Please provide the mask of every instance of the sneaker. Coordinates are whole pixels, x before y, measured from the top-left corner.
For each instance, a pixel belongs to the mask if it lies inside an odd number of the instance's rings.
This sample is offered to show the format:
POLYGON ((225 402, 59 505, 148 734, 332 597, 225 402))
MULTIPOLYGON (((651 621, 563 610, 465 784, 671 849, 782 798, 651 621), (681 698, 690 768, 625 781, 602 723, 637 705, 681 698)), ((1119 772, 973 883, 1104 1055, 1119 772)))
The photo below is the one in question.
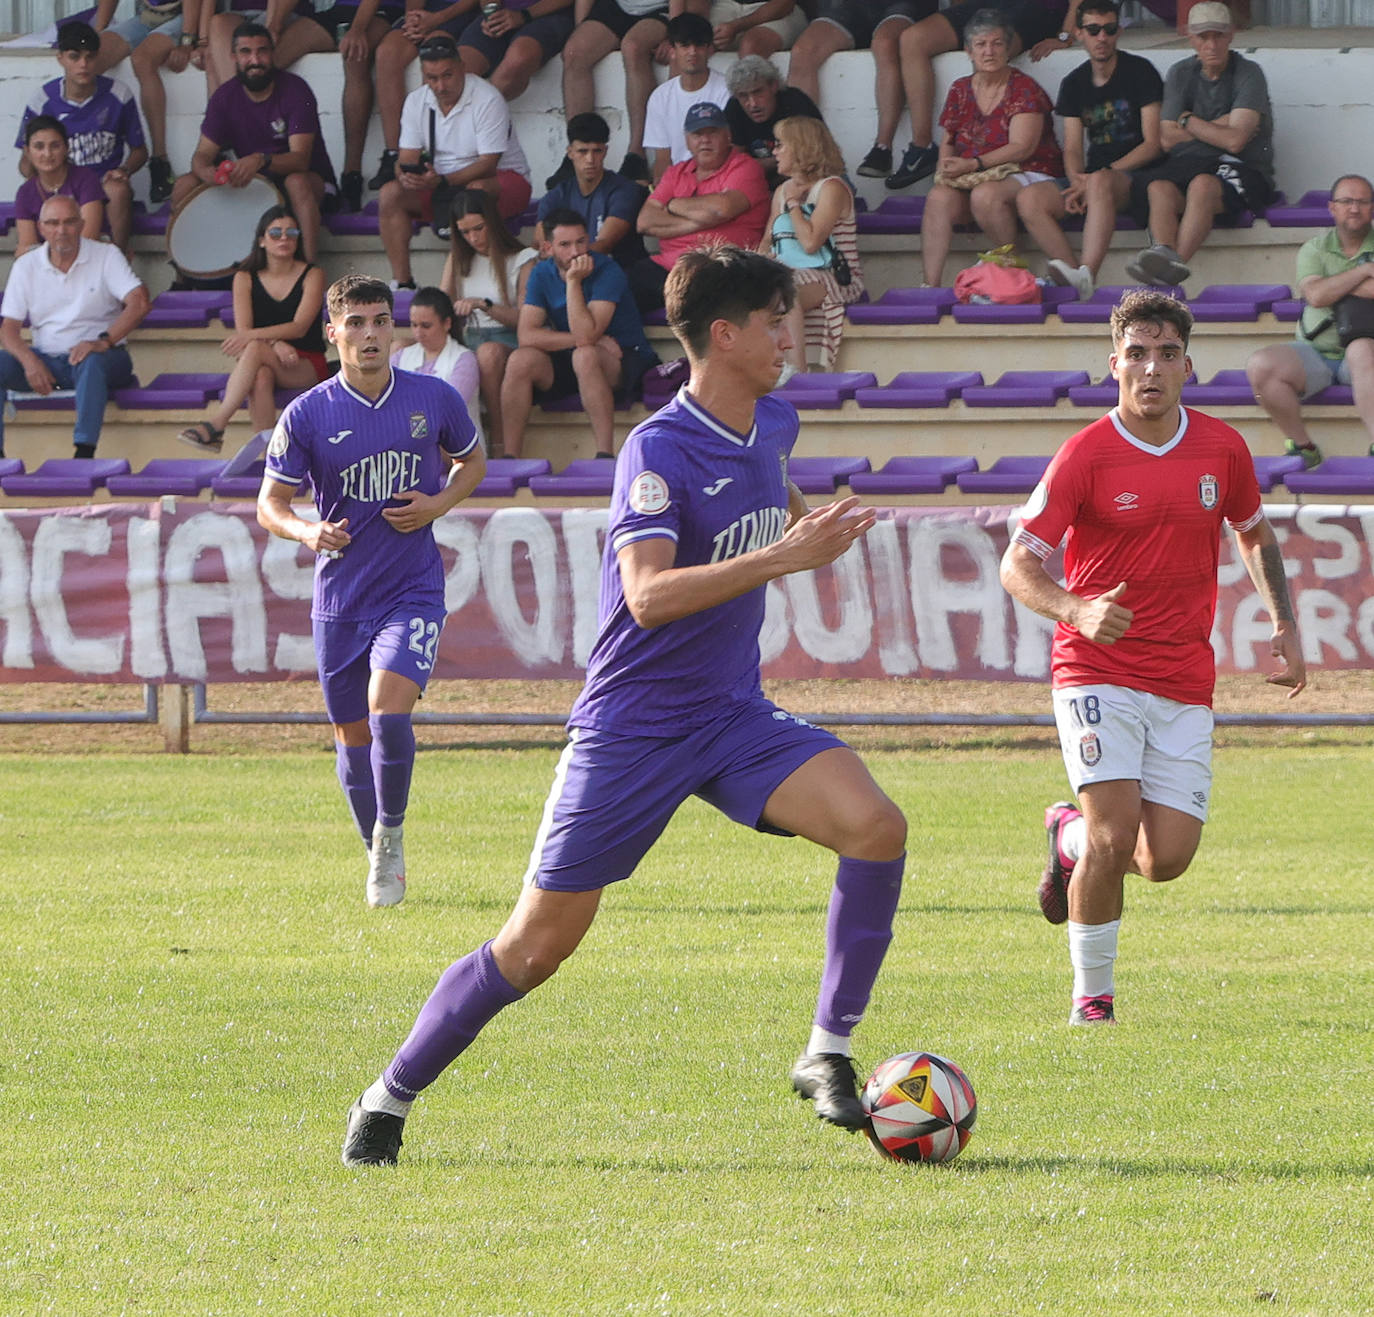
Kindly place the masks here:
POLYGON ((813 1100, 817 1116, 821 1119, 850 1130, 866 1130, 869 1126, 869 1120, 858 1100, 856 1074, 851 1058, 842 1054, 802 1054, 792 1069, 790 1077, 794 1089, 802 1098, 813 1100))
POLYGON ((922 147, 912 143, 904 151, 900 165, 885 179, 885 185, 888 190, 900 190, 911 186, 934 173, 938 163, 938 148, 932 145, 922 147))
POLYGON ((150 178, 149 198, 152 203, 161 204, 170 198, 173 186, 174 176, 168 159, 164 157, 151 157, 148 162, 150 178))
POLYGON ((1067 888, 1074 864, 1063 853, 1060 847, 1060 836, 1063 826, 1082 813, 1070 802, 1057 802, 1046 809, 1044 819, 1048 845, 1048 857, 1037 892, 1041 911, 1047 921, 1055 925, 1063 924, 1068 918, 1067 888))
POLYGON ((342 176, 339 185, 339 196, 344 209, 353 213, 361 212, 363 205, 364 180, 360 171, 346 171, 342 176))
POLYGON ((385 827, 379 822, 374 826, 373 840, 369 858, 369 870, 366 887, 367 904, 374 908, 398 905, 405 897, 405 870, 401 826, 385 827))
POLYGON ((545 181, 545 190, 551 190, 574 175, 574 167, 572 161, 565 156, 554 173, 547 177, 545 181))
POLYGON ((398 1154, 401 1147, 404 1118, 387 1113, 364 1111, 359 1100, 354 1103, 348 1113, 346 1136, 342 1148, 342 1163, 347 1166, 393 1166, 397 1164, 398 1154))
POLYGON ((1052 282, 1059 286, 1073 288, 1080 302, 1089 300, 1093 294, 1095 286, 1092 274, 1087 265, 1072 266, 1062 260, 1052 259, 1047 262, 1048 273, 1052 282))
POLYGON ((875 144, 869 151, 856 171, 861 177, 886 178, 892 171, 892 148, 875 144))
POLYGON ((1182 285, 1190 276, 1190 268, 1182 262, 1175 250, 1165 244, 1156 244, 1143 250, 1127 268, 1132 277, 1142 276, 1150 285, 1164 287, 1182 285))
POLYGON ((379 190, 387 183, 395 179, 398 154, 396 150, 383 150, 377 173, 368 182, 368 187, 374 191, 379 190))
POLYGON ((1109 996, 1104 996, 1075 999, 1069 1020, 1069 1025, 1107 1025, 1114 1024, 1114 998, 1109 996))
MULTIPOLYGON (((1303 461, 1304 469, 1309 470, 1319 465, 1323 461, 1323 456, 1320 450, 1315 444, 1301 445, 1290 439, 1285 441, 1284 450, 1287 455, 1300 457, 1303 461)), ((1371 445, 1371 454, 1374 455, 1374 445, 1371 445)))
POLYGON ((627 152, 619 171, 620 175, 630 181, 647 186, 651 183, 652 177, 648 162, 644 155, 634 152, 627 152))

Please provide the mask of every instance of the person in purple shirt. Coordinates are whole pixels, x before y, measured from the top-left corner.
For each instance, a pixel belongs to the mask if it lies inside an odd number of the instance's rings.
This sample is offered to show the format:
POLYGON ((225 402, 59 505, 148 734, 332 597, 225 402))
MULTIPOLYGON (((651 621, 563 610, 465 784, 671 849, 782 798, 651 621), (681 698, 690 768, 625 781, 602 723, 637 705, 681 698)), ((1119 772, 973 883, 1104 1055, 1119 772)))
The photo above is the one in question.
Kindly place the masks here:
POLYGON ((225 83, 210 97, 190 171, 178 179, 172 191, 172 210, 177 210, 200 185, 217 183, 216 172, 221 155, 234 156, 227 185, 241 188, 260 173, 282 189, 301 229, 305 259, 317 262, 321 200, 334 188, 336 179, 321 133, 316 100, 307 83, 296 75, 273 67, 273 40, 266 27, 246 21, 235 29, 232 50, 236 68, 236 78, 225 83))
POLYGON ((665 286, 669 322, 689 357, 691 379, 674 401, 632 431, 617 461, 602 570, 599 631, 589 660, 586 684, 569 717, 570 732, 515 909, 497 936, 446 969, 394 1059, 350 1109, 342 1157, 346 1165, 394 1165, 409 1107, 499 1011, 547 980, 576 949, 595 917, 603 887, 629 877, 683 802, 695 794, 740 824, 776 834, 803 836, 839 854, 815 1024, 790 1080, 822 1118, 848 1129, 866 1128, 850 1052, 850 1034, 863 1014, 891 936, 904 866, 905 820, 856 755, 833 735, 777 708, 761 692, 758 642, 768 581, 832 563, 872 526, 875 514, 850 497, 811 513, 785 469, 800 426, 793 406, 772 394, 791 342, 784 318, 794 298, 790 272, 762 255, 722 245, 681 256, 665 286))
POLYGON ((105 230, 104 197, 99 174, 70 162, 66 129, 59 120, 45 115, 30 118, 24 128, 25 156, 32 174, 19 188, 15 197, 16 257, 40 245, 38 222, 43 202, 54 196, 69 196, 77 202, 82 222, 82 237, 97 241, 105 230))
POLYGON ((339 353, 340 373, 297 398, 285 409, 269 443, 258 505, 259 524, 276 536, 301 541, 317 554, 312 610, 314 640, 326 710, 335 734, 337 773, 352 815, 370 855, 366 895, 370 907, 397 905, 405 896, 403 826, 415 753, 411 711, 430 678, 445 617, 443 569, 431 525, 470 494, 486 472, 483 450, 461 397, 441 379, 392 369, 389 359, 393 330, 393 298, 385 282, 350 274, 328 289, 326 335, 339 353), (309 480, 319 520, 305 519, 292 510, 292 499, 309 480))

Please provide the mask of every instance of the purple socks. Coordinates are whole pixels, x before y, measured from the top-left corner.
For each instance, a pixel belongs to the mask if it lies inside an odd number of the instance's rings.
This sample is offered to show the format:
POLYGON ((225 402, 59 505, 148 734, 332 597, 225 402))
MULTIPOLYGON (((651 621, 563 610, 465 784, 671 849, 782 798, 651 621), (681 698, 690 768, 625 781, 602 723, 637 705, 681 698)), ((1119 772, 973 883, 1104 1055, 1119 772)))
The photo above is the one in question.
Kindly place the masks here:
POLYGON ((397 827, 404 821, 415 754, 415 739, 410 714, 372 714, 367 718, 372 737, 370 753, 371 770, 376 796, 377 818, 383 827, 397 827))
POLYGON ((830 1033, 847 1037, 862 1017, 892 936, 892 924, 900 895, 905 855, 889 862, 866 861, 841 856, 829 907, 825 960, 815 1020, 816 1025, 830 1033))
POLYGON ((350 747, 336 741, 336 771, 352 816, 366 846, 370 847, 376 816, 376 795, 371 764, 371 746, 350 747))
POLYGON ((383 1083, 392 1096, 410 1102, 470 1045, 480 1031, 500 1010, 525 995, 514 989, 499 971, 488 942, 446 969, 418 1016, 410 1034, 384 1072, 383 1083))

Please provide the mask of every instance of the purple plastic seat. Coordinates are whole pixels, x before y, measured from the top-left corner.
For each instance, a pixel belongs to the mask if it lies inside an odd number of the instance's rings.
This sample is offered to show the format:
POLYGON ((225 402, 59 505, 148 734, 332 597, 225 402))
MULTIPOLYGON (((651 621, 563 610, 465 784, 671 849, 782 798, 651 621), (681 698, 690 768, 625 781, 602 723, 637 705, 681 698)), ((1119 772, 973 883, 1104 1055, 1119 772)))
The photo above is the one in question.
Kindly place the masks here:
POLYGON ((159 497, 165 495, 195 497, 209 487, 214 477, 220 474, 226 464, 222 459, 155 459, 151 460, 137 473, 112 476, 105 484, 111 495, 119 497, 159 497))
POLYGON ((942 494, 961 474, 977 471, 977 460, 970 456, 919 456, 893 457, 877 472, 856 473, 849 479, 852 493, 863 496, 942 494))
POLYGON ((141 329, 202 328, 208 326, 212 312, 204 305, 165 303, 161 297, 155 299, 140 325, 141 329))
POLYGON ((1061 304, 1076 301, 1077 293, 1070 287, 1046 286, 1041 289, 1041 301, 1034 303, 1009 305, 996 303, 956 304, 953 309, 953 318, 957 323, 976 324, 1028 324, 1044 323, 1047 315, 1061 304))
POLYGON ((776 393, 801 410, 839 409, 845 401, 853 398, 858 389, 877 386, 877 378, 872 372, 860 371, 825 373, 803 373, 794 376, 776 393))
POLYGON ((876 302, 851 304, 845 314, 852 324, 934 324, 958 302, 951 288, 936 288, 895 288, 883 293, 876 302))
POLYGON ((1250 406, 1255 404, 1254 394, 1244 369, 1229 369, 1216 372, 1206 384, 1185 383, 1182 395, 1183 403, 1190 406, 1250 406))
POLYGON ((853 475, 870 470, 870 461, 865 457, 846 457, 813 456, 789 458, 787 467, 788 477, 804 494, 835 494, 841 484, 847 484, 853 475))
POLYGON ((1187 301, 1196 322, 1253 321, 1258 319, 1259 314, 1270 309, 1278 299, 1291 297, 1291 292, 1287 285, 1267 284, 1228 284, 1208 286, 1187 301))
POLYGON ((962 391, 962 399, 968 407, 1053 407, 1059 399, 1067 396, 1071 387, 1088 385, 1091 381, 1087 372, 1079 370, 1061 371, 1007 371, 994 384, 967 388, 962 391))
POLYGON ((1282 298, 1275 301, 1271 310, 1276 319, 1282 322, 1295 322, 1300 319, 1304 304, 1300 298, 1282 298))
POLYGON ((370 236, 379 234, 379 201, 371 200, 358 212, 339 211, 323 217, 323 223, 330 232, 339 236, 352 236, 359 235, 370 236))
POLYGON ((16 458, 0 457, 0 480, 10 476, 21 474, 24 470, 23 460, 16 458))
POLYGON ((1304 465, 1301 457, 1293 455, 1253 457, 1253 463, 1259 487, 1262 492, 1271 492, 1278 483, 1286 483, 1286 477, 1291 473, 1304 471, 1304 465))
POLYGON ((551 473, 551 465, 546 459, 494 458, 487 461, 484 477, 473 492, 473 497, 512 497, 518 489, 529 485, 531 478, 551 473))
POLYGON ((647 409, 655 410, 667 403, 688 380, 690 373, 689 364, 685 356, 648 368, 641 379, 640 384, 643 402, 647 409))
POLYGON ((1272 227, 1326 227, 1331 225, 1332 221, 1328 205, 1330 198, 1330 190, 1312 190, 1305 192, 1297 202, 1271 205, 1266 212, 1266 219, 1272 227))
POLYGON ((13 474, 0 479, 0 486, 7 495, 15 496, 88 498, 112 476, 129 473, 130 468, 127 459, 70 458, 45 460, 34 472, 13 474))
POLYGON ((955 480, 962 493, 1026 494, 1031 492, 1039 482, 1051 459, 1046 456, 1011 456, 1001 458, 985 471, 972 471, 959 474, 955 480))
POLYGON ((1118 401, 1119 393, 1117 382, 1108 375, 1099 383, 1076 386, 1069 389, 1067 397, 1072 405, 1092 408, 1100 410, 1114 407, 1118 401))
POLYGON ((856 231, 863 234, 919 234, 926 198, 921 197, 893 197, 885 199, 876 209, 856 214, 856 231))
POLYGON ((899 372, 886 386, 859 389, 855 395, 855 401, 863 408, 938 408, 948 406, 963 389, 981 386, 984 382, 981 373, 972 371, 922 372, 921 371, 899 372))
POLYGON ((13 226, 15 221, 16 208, 13 201, 0 202, 0 236, 8 234, 13 226))
POLYGON ((1353 390, 1350 385, 1333 384, 1303 400, 1303 406, 1319 405, 1317 406, 1353 406, 1353 390))
POLYGON ((1374 457, 1359 457, 1329 457, 1312 470, 1291 472, 1285 475, 1284 482, 1290 492, 1338 495, 1374 495, 1374 457))
POLYGON ((164 235, 171 216, 171 203, 165 203, 157 209, 149 211, 143 203, 135 202, 132 214, 132 233, 136 235, 164 235))
MULTIPOLYGON (((1070 323, 1105 324, 1109 322, 1111 311, 1124 294, 1134 291, 1138 285, 1104 285, 1097 287, 1090 298, 1083 302, 1073 301, 1060 302, 1056 307, 1056 313, 1063 322, 1070 323)), ((1160 290, 1171 296, 1182 299, 1184 295, 1181 287, 1175 286, 1160 290)))
POLYGON ((227 374, 208 372, 175 372, 159 374, 145 387, 131 387, 115 390, 112 396, 118 406, 125 409, 199 409, 221 395, 228 378, 227 374))
POLYGON ((536 496, 591 497, 609 497, 613 487, 615 462, 602 458, 573 460, 562 472, 555 474, 533 475, 529 481, 529 487, 536 496))
POLYGON ((225 463, 220 474, 212 479, 210 487, 215 498, 256 498, 262 483, 265 466, 266 449, 271 435, 271 431, 262 431, 255 435, 231 458, 225 463))
POLYGON ((646 326, 666 326, 667 322, 665 308, 659 308, 642 314, 642 323, 646 326))

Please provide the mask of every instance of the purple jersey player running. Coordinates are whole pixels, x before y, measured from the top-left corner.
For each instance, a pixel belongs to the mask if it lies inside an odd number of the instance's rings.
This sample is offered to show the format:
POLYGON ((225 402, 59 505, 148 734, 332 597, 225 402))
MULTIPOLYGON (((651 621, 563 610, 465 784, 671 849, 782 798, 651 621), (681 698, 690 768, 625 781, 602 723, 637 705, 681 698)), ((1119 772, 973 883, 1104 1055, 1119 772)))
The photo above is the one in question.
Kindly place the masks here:
POLYGON ((446 969, 393 1061, 350 1109, 342 1159, 346 1165, 394 1165, 409 1107, 499 1011, 548 979, 577 947, 593 921, 604 886, 629 877, 683 801, 696 794, 739 823, 779 835, 799 834, 839 854, 815 1027, 790 1080, 822 1118, 851 1130, 866 1127, 850 1055, 850 1033, 862 1016, 891 936, 904 865, 905 821, 854 752, 830 734, 776 708, 761 693, 758 643, 768 581, 831 563, 872 526, 873 514, 849 498, 811 513, 785 473, 798 431, 798 414, 772 391, 791 345, 784 318, 794 299, 790 272, 764 256, 726 246, 684 254, 665 286, 669 322, 690 358, 691 379, 675 400, 633 431, 618 458, 602 575, 599 632, 516 908, 496 937, 446 969))
POLYGON ((416 747, 410 715, 429 678, 445 616, 442 564, 430 525, 474 490, 485 472, 484 453, 460 396, 443 381, 390 368, 393 297, 384 281, 349 275, 328 288, 326 335, 339 351, 340 373, 300 396, 285 409, 269 444, 257 516, 262 526, 277 536, 302 542, 317 554, 312 611, 314 641, 326 710, 335 733, 338 775, 356 824, 371 854, 365 895, 370 906, 397 905, 406 894, 402 831, 416 747), (308 520, 293 512, 291 499, 310 480, 320 520, 308 520))

